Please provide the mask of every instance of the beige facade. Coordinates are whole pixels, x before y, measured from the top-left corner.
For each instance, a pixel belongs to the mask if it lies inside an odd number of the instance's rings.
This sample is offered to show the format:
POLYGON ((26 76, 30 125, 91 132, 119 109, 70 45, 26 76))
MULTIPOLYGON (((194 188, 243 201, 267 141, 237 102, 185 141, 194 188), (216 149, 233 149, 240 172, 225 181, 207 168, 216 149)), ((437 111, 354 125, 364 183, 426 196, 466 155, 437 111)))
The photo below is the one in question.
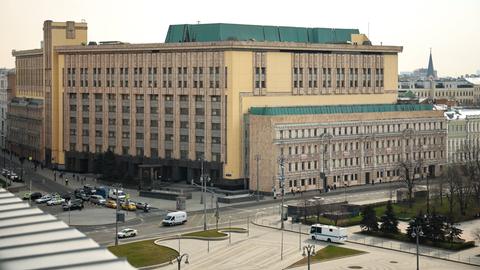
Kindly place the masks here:
MULTIPOLYGON (((278 115, 249 115, 250 189, 255 190, 258 182, 260 192, 271 192, 274 187, 277 193, 280 189, 280 157, 284 158, 285 187, 287 192, 312 190, 325 188, 321 174, 325 173, 327 180, 326 185, 331 188, 399 180, 401 173, 400 163, 404 161, 422 161, 423 176, 439 176, 442 165, 446 164, 446 132, 447 127, 442 111, 417 111, 389 112, 382 112, 334 114, 278 115), (259 156, 258 167, 258 178, 257 178, 256 156, 259 156)), ((421 169, 415 177, 420 177, 421 169)))
MULTIPOLYGON (((78 169, 78 153, 93 154, 112 150, 118 155, 149 158, 154 163, 158 161, 178 161, 176 165, 186 169, 201 157, 217 165, 219 179, 237 180, 249 177, 245 172, 250 164, 246 157, 244 116, 252 106, 322 105, 335 104, 391 104, 396 102, 397 72, 397 54, 403 48, 395 46, 371 46, 365 35, 357 34, 351 36, 351 44, 321 44, 282 42, 229 41, 140 44, 123 44, 79 45, 87 41, 86 23, 58 23, 47 21, 44 26, 43 70, 45 79, 42 90, 45 101, 45 137, 46 159, 78 169)), ((181 173, 173 178, 190 178, 192 173, 181 173)), ((25 87, 24 95, 38 93, 25 87)), ((15 52, 18 62, 23 52, 15 52)), ((79 170, 88 170, 84 163, 79 170)), ((31 67, 37 63, 32 59, 31 67)))

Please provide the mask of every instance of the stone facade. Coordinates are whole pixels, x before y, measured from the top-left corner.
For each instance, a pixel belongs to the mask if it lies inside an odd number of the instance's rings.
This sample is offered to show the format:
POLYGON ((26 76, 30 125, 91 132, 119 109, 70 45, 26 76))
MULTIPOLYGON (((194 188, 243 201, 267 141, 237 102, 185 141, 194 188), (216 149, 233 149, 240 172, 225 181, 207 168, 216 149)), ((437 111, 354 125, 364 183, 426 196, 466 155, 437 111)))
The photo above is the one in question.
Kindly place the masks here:
MULTIPOLYGON (((442 112, 436 111, 407 112, 399 112, 330 114, 298 115, 249 115, 249 126, 250 176, 250 189, 255 191, 257 183, 256 156, 260 156, 258 173, 260 192, 271 192, 273 187, 278 192, 280 187, 279 182, 280 174, 279 157, 284 157, 285 186, 286 192, 324 189, 325 185, 331 188, 400 180, 400 163, 405 160, 422 161, 423 177, 439 176, 442 165, 447 163, 446 144, 447 125, 442 112), (323 182, 322 172, 326 174, 326 183, 323 182)), ((416 177, 422 176, 419 170, 416 177)))
POLYGON ((7 134, 7 112, 8 94, 7 96, 8 90, 7 92, 8 86, 8 70, 6 69, 0 69, 0 148, 5 150, 7 139, 6 140, 7 134))

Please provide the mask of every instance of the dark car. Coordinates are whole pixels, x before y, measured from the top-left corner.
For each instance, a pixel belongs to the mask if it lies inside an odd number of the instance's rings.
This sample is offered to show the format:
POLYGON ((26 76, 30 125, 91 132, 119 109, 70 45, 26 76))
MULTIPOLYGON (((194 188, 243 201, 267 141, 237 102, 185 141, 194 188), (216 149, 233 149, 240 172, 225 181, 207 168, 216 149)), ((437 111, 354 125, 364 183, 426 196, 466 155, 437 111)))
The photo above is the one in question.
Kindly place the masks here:
POLYGON ((30 195, 30 199, 33 201, 35 201, 37 199, 41 198, 43 196, 42 193, 38 192, 34 192, 30 195))
POLYGON ((27 194, 26 192, 22 198, 23 200, 27 200, 31 199, 32 201, 36 201, 35 200, 40 198, 44 195, 41 194, 43 193, 37 192, 30 193, 28 191, 27 194))
POLYGON ((74 199, 74 200, 67 202, 62 205, 63 210, 66 211, 70 210, 74 210, 79 209, 77 210, 82 210, 84 206, 83 203, 83 201, 79 199, 74 199))

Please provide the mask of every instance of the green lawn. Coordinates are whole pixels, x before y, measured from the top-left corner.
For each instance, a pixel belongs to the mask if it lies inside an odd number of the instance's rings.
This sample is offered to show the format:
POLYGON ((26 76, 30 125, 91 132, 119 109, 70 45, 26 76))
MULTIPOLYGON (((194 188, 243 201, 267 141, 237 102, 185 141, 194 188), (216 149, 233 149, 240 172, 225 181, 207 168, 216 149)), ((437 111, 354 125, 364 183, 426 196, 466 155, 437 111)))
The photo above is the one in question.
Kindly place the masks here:
POLYGON ((242 228, 235 227, 227 228, 221 228, 218 230, 215 229, 203 231, 199 231, 190 233, 182 234, 182 236, 187 236, 206 237, 211 237, 213 238, 226 236, 227 234, 219 231, 243 232, 247 231, 246 230, 242 228))
MULTIPOLYGON (((366 252, 353 249, 346 248, 338 246, 329 245, 321 250, 317 250, 315 255, 311 259, 311 264, 327 260, 338 259, 343 257, 350 256, 365 254, 366 252)), ((300 260, 289 266, 288 268, 292 268, 306 265, 308 263, 308 259, 309 258, 305 257, 300 260)))
MULTIPOLYGON (((421 210, 425 215, 427 207, 427 203, 425 198, 417 198, 413 204, 412 203, 412 208, 409 207, 408 202, 402 202, 393 204, 393 208, 395 213, 399 219, 404 220, 408 220, 414 218, 421 210)), ((458 204, 454 203, 453 214, 455 222, 459 222, 473 219, 475 214, 480 212, 480 207, 476 205, 473 200, 469 205, 467 211, 467 215, 463 216, 461 215, 457 205, 458 204)), ((430 211, 435 209, 437 213, 447 216, 449 215, 449 205, 447 199, 443 199, 443 203, 441 204, 439 199, 433 197, 430 201, 430 211)), ((381 217, 384 213, 386 208, 386 204, 382 206, 378 206, 374 208, 376 213, 377 217, 381 217)))
POLYGON ((213 238, 226 236, 227 234, 219 232, 215 229, 212 230, 200 231, 190 233, 182 234, 182 236, 187 236, 204 237, 209 237, 213 238))
POLYGON ((128 261, 132 266, 137 267, 141 267, 154 265, 164 263, 170 261, 173 257, 178 255, 177 251, 168 247, 156 245, 153 240, 146 240, 142 241, 124 244, 116 246, 111 246, 107 248, 114 254, 119 257, 126 257, 128 261))

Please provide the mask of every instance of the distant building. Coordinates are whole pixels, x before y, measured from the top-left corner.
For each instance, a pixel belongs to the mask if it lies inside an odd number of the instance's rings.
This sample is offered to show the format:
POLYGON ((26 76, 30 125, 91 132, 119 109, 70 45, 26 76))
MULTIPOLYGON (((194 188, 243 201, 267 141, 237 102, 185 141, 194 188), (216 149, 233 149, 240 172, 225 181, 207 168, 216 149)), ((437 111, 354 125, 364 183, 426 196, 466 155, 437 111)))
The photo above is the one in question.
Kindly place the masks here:
POLYGON ((8 97, 7 93, 8 85, 8 70, 6 69, 0 69, 0 146, 1 150, 6 148, 7 126, 7 111, 8 97))
POLYGON ((478 110, 459 109, 450 111, 443 113, 448 123, 448 135, 447 133, 448 141, 447 147, 448 163, 457 163, 465 161, 465 157, 469 152, 473 153, 473 151, 477 152, 480 146, 480 109, 478 110))
POLYGON ((398 89, 399 98, 406 95, 407 92, 415 94, 421 103, 432 103, 436 104, 438 100, 443 104, 449 104, 453 103, 460 106, 471 106, 480 105, 480 85, 476 85, 479 84, 472 81, 478 78, 437 78, 437 70, 434 70, 432 54, 431 51, 428 62, 428 67, 425 69, 418 69, 410 74, 404 73, 404 76, 399 76, 398 89))

